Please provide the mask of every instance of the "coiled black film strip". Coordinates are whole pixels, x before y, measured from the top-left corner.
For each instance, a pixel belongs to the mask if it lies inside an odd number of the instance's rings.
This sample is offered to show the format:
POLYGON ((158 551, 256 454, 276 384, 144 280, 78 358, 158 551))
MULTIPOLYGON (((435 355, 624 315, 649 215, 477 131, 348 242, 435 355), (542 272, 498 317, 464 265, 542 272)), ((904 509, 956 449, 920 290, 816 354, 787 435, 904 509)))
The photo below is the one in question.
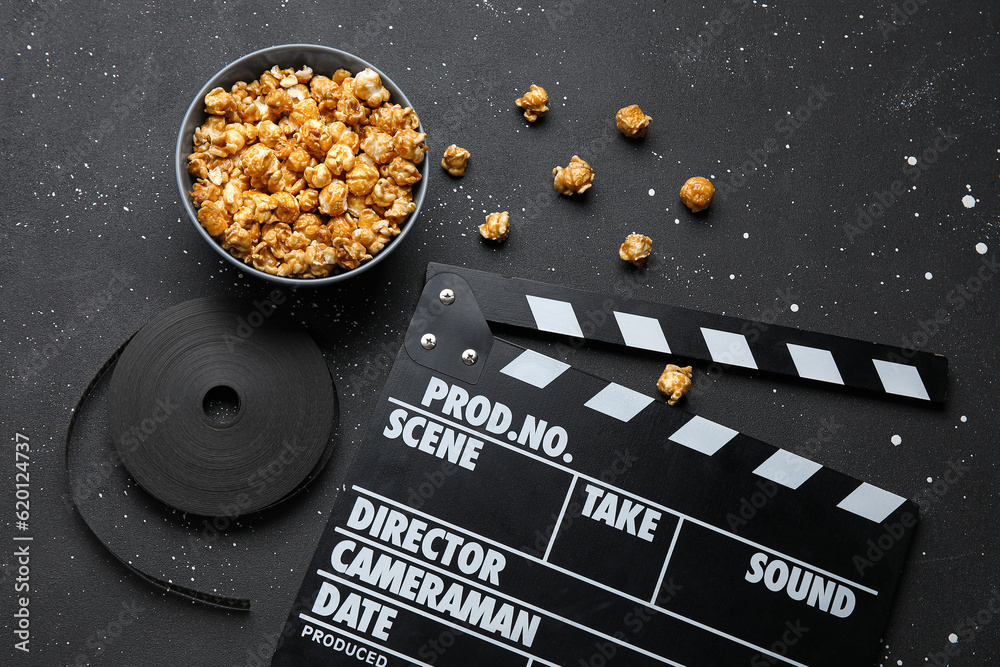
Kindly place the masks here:
POLYGON ((136 574, 159 587, 207 604, 240 610, 250 609, 250 598, 239 594, 241 576, 249 579, 259 557, 252 545, 267 538, 272 519, 268 511, 310 485, 332 455, 337 411, 336 393, 322 354, 305 332, 282 326, 270 301, 248 304, 233 299, 205 298, 184 302, 154 317, 113 354, 85 389, 73 412, 66 437, 66 463, 70 486, 68 501, 107 549, 136 574), (237 400, 230 413, 207 414, 205 396, 218 387, 231 389, 237 400), (254 529, 240 527, 249 515, 254 529))

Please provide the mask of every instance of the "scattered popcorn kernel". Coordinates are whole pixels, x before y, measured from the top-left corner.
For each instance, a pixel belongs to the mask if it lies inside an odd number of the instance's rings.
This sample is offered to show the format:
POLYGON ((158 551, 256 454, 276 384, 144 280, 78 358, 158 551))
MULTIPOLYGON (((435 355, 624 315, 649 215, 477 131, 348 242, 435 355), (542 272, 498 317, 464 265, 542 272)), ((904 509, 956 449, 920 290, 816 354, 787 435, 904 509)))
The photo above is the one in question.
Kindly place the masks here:
POLYGON ((621 246, 619 252, 620 258, 637 266, 643 266, 651 253, 652 242, 650 238, 644 235, 634 233, 627 236, 625 241, 621 246))
POLYGON ((547 106, 548 98, 547 92, 542 87, 532 84, 529 91, 515 101, 516 105, 524 109, 524 117, 530 122, 534 122, 548 111, 549 107, 547 106))
POLYGON ((685 182, 680 191, 680 197, 683 203, 693 212, 699 212, 709 207, 713 199, 715 191, 714 185, 708 179, 701 177, 692 177, 685 182))
POLYGON ((509 214, 507 211, 490 213, 486 218, 486 222, 479 227, 480 234, 487 239, 499 242, 505 241, 509 234, 510 229, 509 220, 509 214))
POLYGON ((681 367, 672 364, 668 364, 659 378, 657 384, 659 391, 668 397, 667 401, 669 405, 674 405, 687 393, 691 386, 691 379, 693 370, 691 366, 681 367))
POLYGON ((452 143, 445 151, 440 165, 452 176, 459 177, 463 176, 467 167, 468 160, 471 156, 469 151, 452 143))
POLYGON ((594 177, 593 170, 589 164, 574 155, 566 168, 556 166, 553 170, 554 189, 561 194, 566 195, 581 194, 591 187, 594 177))
POLYGON ((616 115, 616 124, 618 129, 626 136, 632 138, 637 138, 645 136, 648 127, 652 119, 651 117, 643 113, 638 105, 633 104, 619 110, 616 115))

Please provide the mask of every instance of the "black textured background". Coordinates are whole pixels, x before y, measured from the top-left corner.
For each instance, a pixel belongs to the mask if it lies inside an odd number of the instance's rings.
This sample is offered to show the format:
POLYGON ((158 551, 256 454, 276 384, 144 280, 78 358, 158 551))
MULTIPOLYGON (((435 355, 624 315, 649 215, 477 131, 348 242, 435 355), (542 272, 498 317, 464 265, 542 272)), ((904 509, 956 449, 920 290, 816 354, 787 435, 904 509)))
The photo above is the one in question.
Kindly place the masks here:
MULTIPOLYGON (((815 460, 921 502, 922 522, 885 639, 884 665, 949 664, 992 665, 1000 652, 1000 617, 987 609, 1000 579, 997 524, 997 274, 998 109, 998 6, 993 2, 616 2, 377 2, 15 2, 0 2, 0 148, 3 154, 0 337, 3 370, 0 541, 3 665, 265 665, 413 307, 427 261, 440 261, 945 353, 951 361, 951 400, 942 410, 767 381, 734 371, 716 375, 687 398, 686 408, 790 450, 812 440, 815 460), (159 310, 205 293, 260 298, 272 287, 223 264, 182 214, 171 162, 178 124, 194 93, 219 67, 256 48, 288 42, 316 43, 346 49, 376 64, 407 92, 430 135, 430 189, 414 233, 380 266, 339 287, 295 291, 289 305, 327 353, 342 400, 340 451, 265 551, 274 575, 253 582, 253 612, 223 612, 162 593, 130 574, 101 547, 67 505, 62 443, 72 407, 97 369, 125 338, 159 310), (32 438, 31 654, 13 650, 14 432, 32 438), (577 154, 593 164, 597 181, 583 198, 560 198, 552 191, 550 169, 577 154), (710 176, 721 190, 707 215, 693 216, 675 194, 691 175, 710 176), (645 140, 630 143, 614 131, 614 111, 635 102, 655 119, 645 140), (617 258, 617 245, 632 230, 654 238, 653 259, 638 272, 617 258), (530 127, 512 103, 533 82, 549 90, 551 113, 530 127), (493 210, 510 210, 513 230, 506 244, 496 247, 481 242, 475 228, 493 210), (869 228, 854 236, 849 225, 898 179, 907 189, 869 228), (435 165, 450 142, 467 147, 473 155, 466 177, 453 180, 435 165), (958 138, 937 155, 926 152, 942 131, 958 138), (954 297, 979 272, 972 297, 954 297)), ((548 348, 580 368, 650 393, 662 361, 592 349, 568 352, 548 348)))

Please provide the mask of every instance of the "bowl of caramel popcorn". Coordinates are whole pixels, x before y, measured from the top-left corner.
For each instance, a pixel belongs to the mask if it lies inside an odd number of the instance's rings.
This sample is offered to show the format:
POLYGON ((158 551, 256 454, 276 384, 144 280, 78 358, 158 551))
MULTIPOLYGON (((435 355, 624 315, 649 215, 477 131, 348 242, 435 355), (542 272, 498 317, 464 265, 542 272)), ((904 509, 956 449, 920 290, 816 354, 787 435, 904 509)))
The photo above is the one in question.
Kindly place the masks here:
POLYGON ((326 284, 347 279, 377 264, 399 245, 413 226, 426 192, 425 133, 407 97, 385 74, 357 56, 332 48, 314 45, 282 45, 254 52, 221 69, 196 95, 183 120, 176 146, 176 176, 184 207, 199 233, 227 262, 264 279, 296 286, 326 284))

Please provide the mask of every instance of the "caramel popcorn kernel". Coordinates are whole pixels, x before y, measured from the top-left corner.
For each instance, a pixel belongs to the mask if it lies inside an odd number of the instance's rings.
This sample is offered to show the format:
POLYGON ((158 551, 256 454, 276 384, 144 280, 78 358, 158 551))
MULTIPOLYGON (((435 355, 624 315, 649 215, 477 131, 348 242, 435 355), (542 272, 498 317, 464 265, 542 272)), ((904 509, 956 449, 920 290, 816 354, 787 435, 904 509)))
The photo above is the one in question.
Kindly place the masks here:
POLYGON ((509 220, 509 214, 507 211, 490 213, 486 218, 486 222, 479 227, 480 234, 487 239, 499 242, 505 241, 509 234, 510 229, 509 220))
POLYGON ((471 156, 469 151, 452 143, 445 151, 440 165, 452 176, 459 177, 463 176, 467 167, 468 160, 471 156))
POLYGON ((657 387, 659 391, 668 397, 667 401, 669 405, 674 405, 687 393, 691 386, 691 379, 693 370, 691 366, 683 367, 679 367, 673 364, 668 364, 659 378, 657 382, 657 387))
POLYGON ((618 130, 622 132, 625 136, 632 138, 637 138, 645 136, 648 127, 652 119, 651 117, 643 113, 638 105, 633 104, 619 110, 616 115, 616 123, 618 130))
POLYGON ((566 168, 557 166, 553 169, 554 189, 561 194, 566 195, 581 194, 591 187, 594 177, 593 171, 590 165, 575 154, 566 168))
POLYGON ((619 251, 620 258, 637 266, 643 266, 646 260, 651 253, 652 242, 650 238, 644 235, 634 233, 627 236, 619 251))
POLYGON ((549 107, 547 106, 548 98, 547 92, 542 87, 532 84, 529 91, 515 101, 515 104, 525 110, 524 117, 530 122, 534 122, 548 111, 549 107))
POLYGON ((205 98, 205 111, 210 114, 215 115, 225 115, 227 111, 231 108, 232 100, 231 94, 226 92, 223 88, 217 87, 210 91, 205 98))
POLYGON ((426 133, 419 133, 411 129, 406 129, 401 130, 395 135, 393 145, 398 155, 419 165, 424 159, 425 152, 428 147, 423 143, 426 137, 426 133))
POLYGON ((680 197, 683 203, 693 212, 699 212, 709 207, 713 199, 715 191, 714 185, 708 179, 701 177, 692 177, 685 182, 680 191, 680 197))

